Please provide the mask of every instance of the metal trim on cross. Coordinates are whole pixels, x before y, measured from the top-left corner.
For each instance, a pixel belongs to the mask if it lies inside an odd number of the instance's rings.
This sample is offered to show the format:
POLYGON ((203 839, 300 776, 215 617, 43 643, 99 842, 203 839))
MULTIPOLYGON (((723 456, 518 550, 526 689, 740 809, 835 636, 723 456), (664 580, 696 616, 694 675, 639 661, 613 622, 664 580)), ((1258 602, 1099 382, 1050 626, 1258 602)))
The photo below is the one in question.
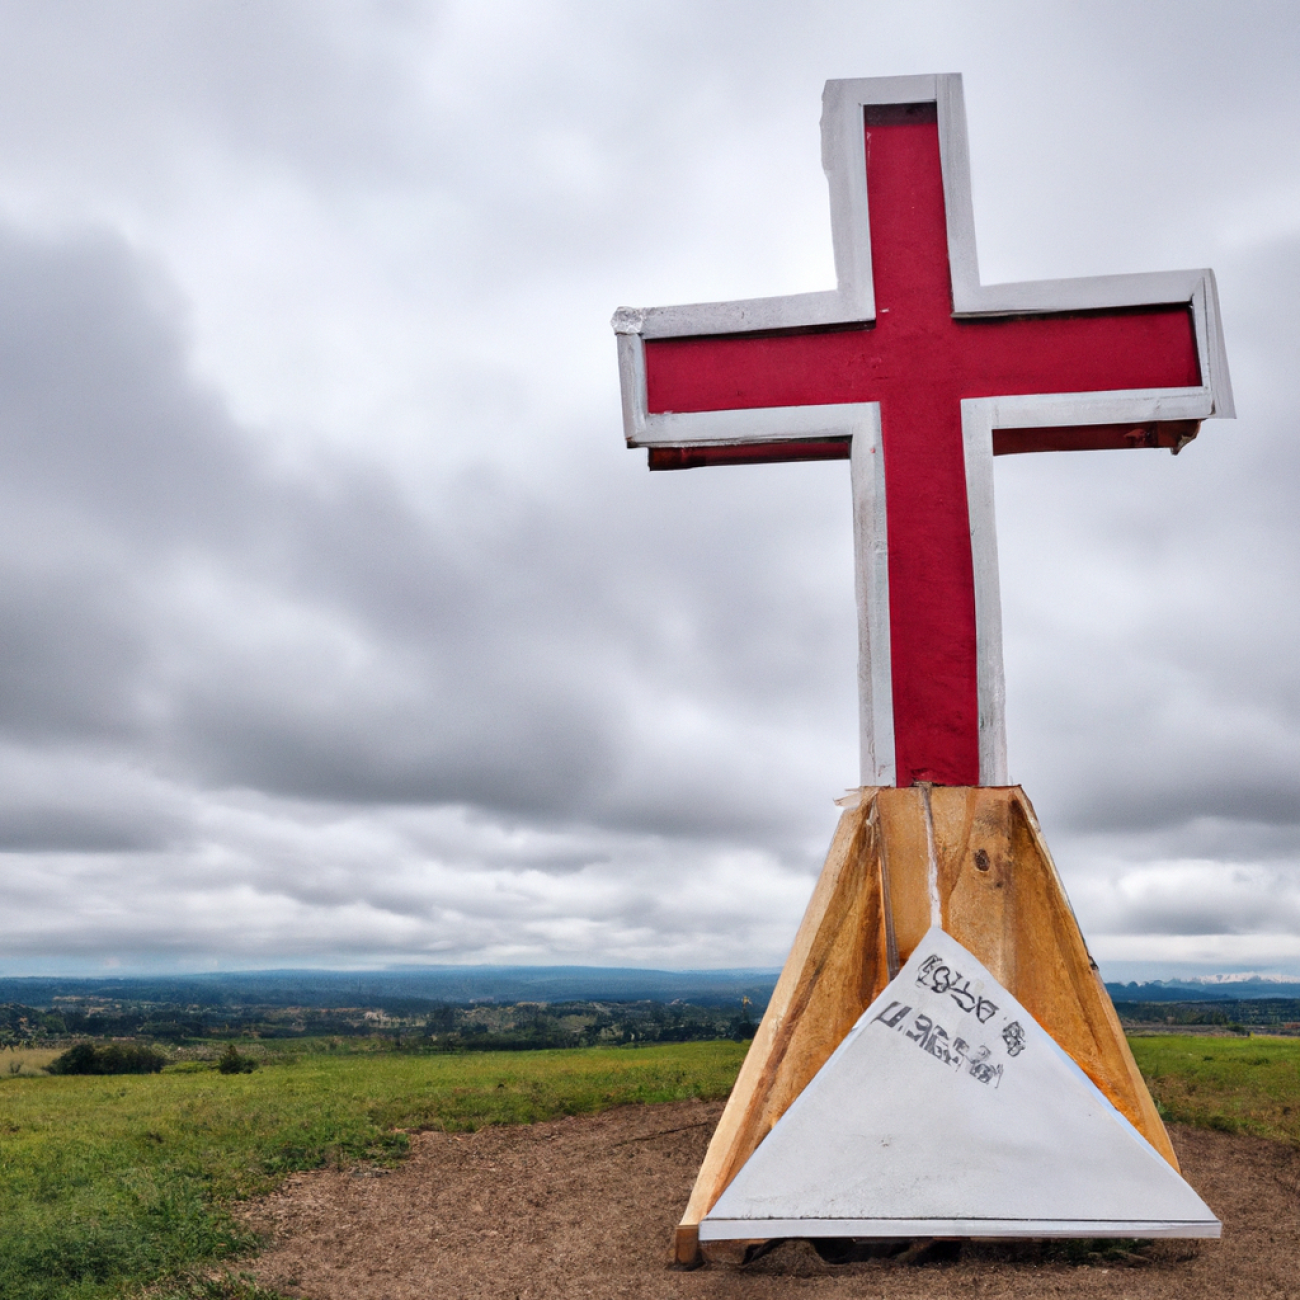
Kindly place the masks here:
POLYGON ((783 460, 850 459, 859 624, 860 737, 863 785, 891 786, 923 779, 958 785, 1003 785, 1007 782, 1003 666, 992 457, 1009 452, 1164 445, 1176 451, 1195 434, 1201 420, 1234 415, 1213 272, 1201 270, 982 285, 977 269, 962 77, 949 75, 828 81, 823 98, 823 164, 829 180, 837 288, 829 292, 615 312, 627 444, 649 449, 652 468, 783 460), (817 393, 789 405, 764 399, 760 383, 731 406, 712 398, 673 410, 651 400, 646 349, 666 340, 696 340, 707 350, 720 340, 771 340, 875 329, 888 306, 877 311, 877 277, 873 273, 868 154, 871 114, 895 106, 931 106, 937 137, 951 321, 1008 322, 1048 318, 1074 321, 1179 308, 1189 315, 1196 382, 1132 387, 1083 384, 1074 392, 952 390, 960 400, 960 455, 969 537, 971 701, 959 719, 923 719, 934 732, 969 732, 953 741, 958 758, 927 755, 925 730, 914 715, 942 706, 912 703, 898 661, 899 613, 890 609, 891 572, 897 581, 900 547, 890 543, 890 489, 903 459, 901 435, 892 432, 888 400, 833 400, 817 393))

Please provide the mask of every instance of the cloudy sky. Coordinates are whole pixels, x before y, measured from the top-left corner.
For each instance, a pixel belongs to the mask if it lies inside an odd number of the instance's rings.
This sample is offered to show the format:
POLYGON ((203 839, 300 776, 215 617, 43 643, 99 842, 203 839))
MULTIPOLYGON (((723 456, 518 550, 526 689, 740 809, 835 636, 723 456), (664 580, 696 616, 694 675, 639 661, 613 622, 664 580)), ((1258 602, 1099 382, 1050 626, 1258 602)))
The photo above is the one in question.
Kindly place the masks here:
POLYGON ((1002 458, 997 467, 1012 775, 1034 800, 1093 949, 1110 975, 1300 967, 1300 459, 1294 391, 1300 360, 1300 26, 1289 3, 721 0, 330 3, 326 0, 3 0, 0 25, 0 973, 452 962, 756 967, 782 961, 856 765, 855 643, 847 466, 834 462, 653 475, 622 445, 611 313, 615 307, 819 290, 834 283, 817 121, 826 78, 943 71, 965 73, 981 266, 985 281, 1208 266, 1216 268, 1240 419, 1211 423, 1177 461, 1161 451, 1002 458))

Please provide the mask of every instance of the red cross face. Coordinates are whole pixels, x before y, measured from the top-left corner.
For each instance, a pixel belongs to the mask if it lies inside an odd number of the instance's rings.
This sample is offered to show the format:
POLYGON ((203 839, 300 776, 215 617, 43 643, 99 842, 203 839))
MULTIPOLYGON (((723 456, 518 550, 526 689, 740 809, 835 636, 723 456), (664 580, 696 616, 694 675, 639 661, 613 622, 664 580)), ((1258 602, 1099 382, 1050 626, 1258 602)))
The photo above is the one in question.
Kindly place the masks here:
POLYGON ((1000 623, 990 457, 1009 452, 1184 445, 1207 416, 1232 414, 1212 273, 1203 271, 984 287, 977 278, 960 78, 954 76, 828 82, 823 127, 840 285, 834 293, 616 313, 628 443, 649 448, 652 469, 758 461, 848 458, 853 466, 861 657, 863 784, 1001 784, 1006 782, 1000 623))

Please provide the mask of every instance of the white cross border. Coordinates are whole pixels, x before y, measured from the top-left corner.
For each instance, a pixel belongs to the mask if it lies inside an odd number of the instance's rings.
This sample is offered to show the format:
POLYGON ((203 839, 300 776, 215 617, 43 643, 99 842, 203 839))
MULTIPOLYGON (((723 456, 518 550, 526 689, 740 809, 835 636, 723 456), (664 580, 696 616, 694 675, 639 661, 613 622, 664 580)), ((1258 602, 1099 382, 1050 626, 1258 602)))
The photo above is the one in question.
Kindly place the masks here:
POLYGON ((822 151, 830 192, 832 235, 838 286, 833 291, 723 302, 616 311, 612 323, 617 336, 625 434, 630 447, 685 447, 850 437, 859 633, 861 784, 893 785, 896 779, 890 658, 885 489, 878 402, 654 414, 647 412, 644 340, 874 322, 863 109, 870 104, 936 103, 954 309, 956 317, 1026 314, 1187 303, 1192 313, 1203 386, 963 400, 962 424, 976 604, 980 784, 1006 785, 1005 694, 992 461, 992 429, 1224 418, 1235 416, 1213 271, 1207 269, 981 285, 977 267, 966 120, 960 73, 828 81, 823 94, 822 151))

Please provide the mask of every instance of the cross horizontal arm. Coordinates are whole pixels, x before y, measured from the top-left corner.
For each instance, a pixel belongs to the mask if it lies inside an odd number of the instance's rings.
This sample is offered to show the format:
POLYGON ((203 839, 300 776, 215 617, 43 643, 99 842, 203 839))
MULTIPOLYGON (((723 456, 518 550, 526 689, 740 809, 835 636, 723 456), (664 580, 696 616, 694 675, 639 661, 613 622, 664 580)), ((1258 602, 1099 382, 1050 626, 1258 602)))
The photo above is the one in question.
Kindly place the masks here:
MULTIPOLYGON (((674 443, 669 425, 650 416, 645 399, 644 345, 647 340, 867 325, 876 319, 863 123, 866 110, 885 105, 934 104, 937 117, 953 316, 957 318, 1048 314, 1181 304, 1191 309, 1202 382, 1201 402, 1191 418, 1230 418, 1235 414, 1213 271, 1205 269, 982 285, 978 274, 971 195, 968 139, 960 74, 828 81, 823 98, 822 153, 829 184, 837 282, 835 290, 787 296, 650 308, 618 308, 611 323, 618 338, 626 441, 633 447, 674 443)), ((690 443, 730 441, 743 435, 719 421, 716 431, 694 422, 689 438, 690 443)), ((1139 423, 1149 417, 1135 409, 1131 418, 1139 423)), ((780 433, 763 432, 757 440, 771 440, 780 433)), ((786 435, 797 440, 803 433, 791 428, 786 435)))

